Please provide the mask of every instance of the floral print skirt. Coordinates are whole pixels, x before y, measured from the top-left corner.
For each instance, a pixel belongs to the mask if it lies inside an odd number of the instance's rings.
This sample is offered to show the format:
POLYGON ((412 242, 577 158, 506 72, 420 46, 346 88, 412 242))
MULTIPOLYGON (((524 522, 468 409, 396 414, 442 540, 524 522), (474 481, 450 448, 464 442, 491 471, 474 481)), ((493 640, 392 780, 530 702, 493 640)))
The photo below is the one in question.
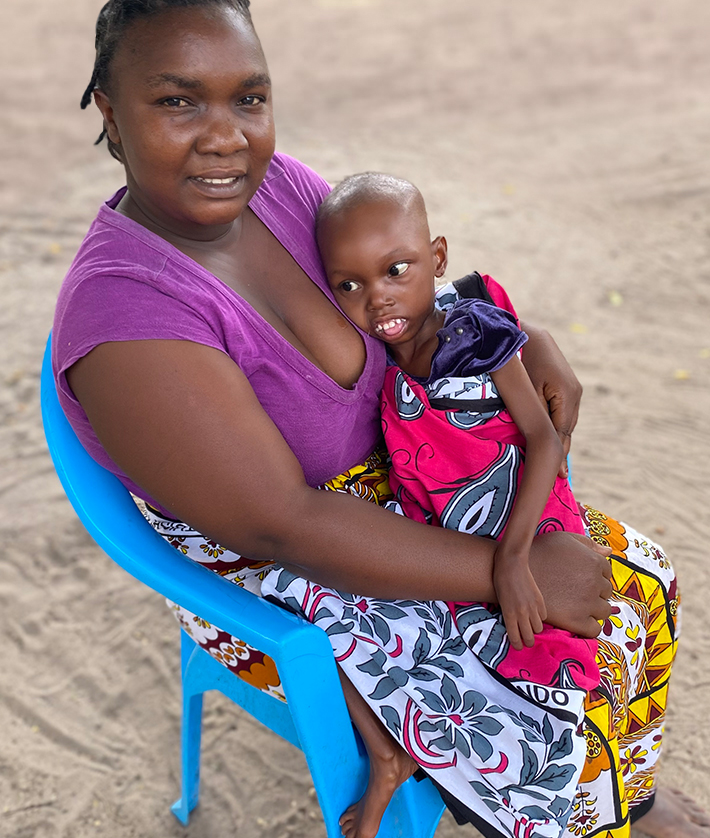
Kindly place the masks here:
MULTIPOLYGON (((299 578, 275 564, 254 562, 229 551, 180 522, 170 520, 148 507, 143 512, 157 531, 184 554, 251 592, 275 600, 326 630, 340 667, 392 734, 435 783, 458 820, 471 822, 486 836, 557 838, 561 835, 610 838, 629 836, 630 822, 648 810, 653 802, 655 770, 661 747, 668 684, 679 628, 679 598, 673 571, 661 548, 630 528, 586 506, 580 509, 591 538, 612 548, 612 612, 598 640, 599 686, 587 694, 570 682, 551 686, 501 676, 495 665, 507 641, 498 610, 484 605, 374 599, 336 591, 299 578)), ((285 701, 275 665, 267 656, 175 604, 170 604, 185 631, 238 677, 285 701)), ((368 460, 321 488, 347 492, 393 508, 384 457, 376 453, 368 460)))

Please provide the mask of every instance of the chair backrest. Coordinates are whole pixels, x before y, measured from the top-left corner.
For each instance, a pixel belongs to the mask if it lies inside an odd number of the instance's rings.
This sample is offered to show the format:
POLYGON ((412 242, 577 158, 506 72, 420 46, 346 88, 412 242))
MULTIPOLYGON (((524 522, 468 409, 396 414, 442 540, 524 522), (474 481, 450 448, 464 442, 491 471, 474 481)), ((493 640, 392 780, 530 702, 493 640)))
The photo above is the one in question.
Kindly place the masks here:
POLYGON ((170 599, 199 614, 267 654, 274 654, 274 623, 297 625, 303 623, 300 619, 248 593, 188 559, 172 547, 147 523, 129 493, 117 478, 93 460, 81 444, 60 406, 52 371, 50 334, 43 361, 41 379, 41 405, 45 433, 52 460, 63 487, 74 509, 89 533, 105 552, 135 578, 170 599))

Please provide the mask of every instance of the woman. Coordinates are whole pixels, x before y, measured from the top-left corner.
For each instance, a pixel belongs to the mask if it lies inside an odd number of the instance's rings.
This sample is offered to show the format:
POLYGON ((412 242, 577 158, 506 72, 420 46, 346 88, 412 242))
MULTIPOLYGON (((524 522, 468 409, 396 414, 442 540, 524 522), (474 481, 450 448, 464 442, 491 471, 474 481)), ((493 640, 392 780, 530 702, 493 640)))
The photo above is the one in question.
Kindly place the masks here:
MULTIPOLYGON (((183 550, 195 554, 258 593, 263 578, 288 602, 287 592, 314 583, 375 598, 422 600, 494 601, 491 542, 458 533, 422 526, 344 493, 314 490, 322 483, 376 493, 381 486, 375 461, 351 471, 368 457, 378 441, 377 399, 385 364, 381 348, 346 321, 329 298, 313 239, 313 217, 328 187, 303 166, 275 152, 268 70, 244 0, 110 0, 98 20, 96 67, 83 104, 93 97, 102 113, 110 151, 125 166, 127 186, 102 209, 70 270, 57 307, 53 348, 57 383, 64 408, 87 449, 151 506, 151 521, 183 550), (280 569, 263 565, 278 558, 280 569)), ((536 539, 530 563, 552 624, 589 637, 599 633, 598 619, 613 628, 608 550, 595 551, 588 540, 558 533, 536 539)), ((588 753, 596 790, 606 777, 599 810, 583 787, 538 834, 558 834, 565 826, 628 835, 629 807, 652 836, 707 836, 697 812, 673 794, 655 792, 652 768, 645 789, 624 783, 622 771, 588 753)), ((556 426, 567 442, 576 418, 579 388, 546 334, 526 326, 531 338, 524 360, 536 386, 550 404, 556 426)), ((412 771, 412 763, 345 679, 344 684, 357 725, 374 725, 391 757, 393 784, 412 771)), ((613 756, 616 728, 628 726, 628 703, 615 694, 589 696, 588 713, 608 714, 612 727, 588 740, 613 756)), ((343 820, 349 835, 374 836, 380 812, 372 782, 364 799, 343 820)), ((460 802, 465 815, 497 834, 510 834, 517 825, 470 796, 460 802)), ((625 531, 604 518, 602 526, 623 540, 625 531)), ((670 585, 654 589, 668 606, 670 585)), ((668 624, 670 657, 674 648, 673 620, 668 624)), ((357 608, 371 607, 361 596, 357 608)))

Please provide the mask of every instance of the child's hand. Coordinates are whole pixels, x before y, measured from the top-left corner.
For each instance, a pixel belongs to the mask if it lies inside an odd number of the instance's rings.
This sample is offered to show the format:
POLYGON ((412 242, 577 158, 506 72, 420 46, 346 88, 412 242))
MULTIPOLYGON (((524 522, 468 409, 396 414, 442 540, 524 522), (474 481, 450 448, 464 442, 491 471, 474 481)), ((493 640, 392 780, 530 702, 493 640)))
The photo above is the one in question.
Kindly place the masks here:
POLYGON ((495 557, 493 579, 510 643, 517 651, 522 650, 523 646, 532 647, 534 643, 534 635, 541 632, 547 615, 544 600, 529 569, 526 557, 503 555, 499 549, 495 557))

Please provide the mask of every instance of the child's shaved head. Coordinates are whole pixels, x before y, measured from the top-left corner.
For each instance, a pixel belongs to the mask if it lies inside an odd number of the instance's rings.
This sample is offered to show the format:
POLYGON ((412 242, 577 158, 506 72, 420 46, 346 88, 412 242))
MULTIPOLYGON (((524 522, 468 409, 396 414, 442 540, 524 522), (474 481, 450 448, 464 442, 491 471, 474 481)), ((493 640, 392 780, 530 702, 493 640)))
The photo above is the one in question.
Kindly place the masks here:
POLYGON ((317 219, 317 229, 320 233, 330 218, 354 208, 365 202, 376 201, 391 202, 407 212, 419 214, 423 223, 428 225, 424 200, 419 190, 410 181, 379 172, 364 172, 349 176, 335 186, 319 207, 317 219))

